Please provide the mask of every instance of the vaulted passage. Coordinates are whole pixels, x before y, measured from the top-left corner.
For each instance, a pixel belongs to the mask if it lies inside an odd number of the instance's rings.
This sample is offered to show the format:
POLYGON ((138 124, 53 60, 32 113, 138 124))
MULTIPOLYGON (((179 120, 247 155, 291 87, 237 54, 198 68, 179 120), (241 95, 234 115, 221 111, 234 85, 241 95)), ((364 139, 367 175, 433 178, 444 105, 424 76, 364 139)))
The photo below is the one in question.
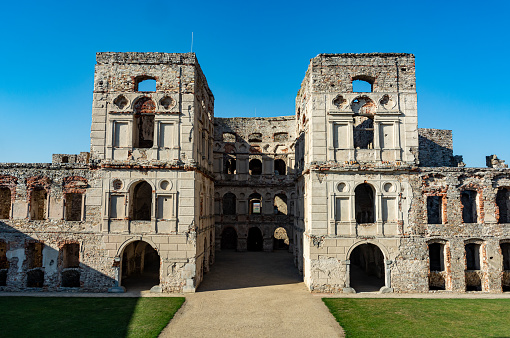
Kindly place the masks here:
POLYGON ((352 252, 350 256, 350 285, 358 292, 370 292, 379 291, 385 284, 385 277, 384 256, 380 249, 376 245, 370 244, 363 244, 356 247, 352 252))
POLYGON ((121 285, 127 289, 144 290, 148 290, 154 286, 159 285, 160 281, 160 256, 154 248, 146 242, 142 241, 136 241, 129 244, 124 250, 122 255, 121 276, 121 285))
POLYGON ((248 232, 247 245, 247 250, 250 251, 262 251, 263 249, 263 238, 262 233, 260 229, 256 227, 251 227, 248 232))

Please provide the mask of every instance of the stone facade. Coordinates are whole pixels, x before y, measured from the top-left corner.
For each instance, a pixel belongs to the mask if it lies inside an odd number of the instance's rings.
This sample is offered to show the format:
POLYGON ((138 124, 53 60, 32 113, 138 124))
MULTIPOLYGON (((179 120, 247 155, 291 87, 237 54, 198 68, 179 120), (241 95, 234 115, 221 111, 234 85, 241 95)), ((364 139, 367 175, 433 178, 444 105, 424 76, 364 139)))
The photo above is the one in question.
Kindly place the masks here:
POLYGON ((194 292, 213 263, 217 250, 287 250, 295 256, 295 263, 309 289, 316 292, 380 291, 384 292, 475 291, 498 292, 510 290, 510 169, 495 155, 487 156, 487 168, 466 168, 460 156, 454 156, 451 130, 418 129, 414 55, 408 54, 322 54, 312 59, 296 99, 296 115, 270 118, 214 118, 214 98, 194 54, 146 53, 97 53, 94 87, 90 153, 53 155, 51 164, 0 164, 0 291, 47 290, 119 291, 143 280, 153 286, 151 291, 174 292, 194 292), (359 80, 369 85, 370 90, 355 93, 352 86, 359 80))

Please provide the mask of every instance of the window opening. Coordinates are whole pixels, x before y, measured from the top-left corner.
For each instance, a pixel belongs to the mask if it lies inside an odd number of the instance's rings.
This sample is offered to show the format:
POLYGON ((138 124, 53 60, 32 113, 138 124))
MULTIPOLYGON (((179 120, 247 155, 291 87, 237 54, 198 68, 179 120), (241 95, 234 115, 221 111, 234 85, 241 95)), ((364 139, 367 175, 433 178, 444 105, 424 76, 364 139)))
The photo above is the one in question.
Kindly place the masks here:
POLYGON ((223 197, 223 214, 226 215, 235 215, 236 213, 236 198, 235 194, 231 193, 226 193, 223 197))
POLYGON ((482 285, 480 273, 480 249, 481 245, 476 243, 470 243, 465 245, 466 265, 465 279, 466 291, 482 291, 482 285))
POLYGON ((430 243, 429 246, 429 290, 446 290, 445 275, 441 272, 445 271, 444 260, 444 245, 440 243, 430 243))
POLYGON ((477 196, 477 192, 472 190, 464 190, 461 194, 462 211, 463 223, 477 223, 477 205, 476 200, 477 196))
POLYGON ((132 197, 132 220, 151 220, 152 200, 152 188, 149 183, 144 181, 139 183, 133 188, 132 197))
POLYGON ((143 97, 138 100, 135 104, 134 109, 134 126, 133 130, 134 134, 134 139, 133 144, 134 148, 152 148, 154 141, 154 119, 155 103, 151 99, 147 97, 143 97))
POLYGON ((363 223, 371 223, 375 222, 375 217, 374 192, 372 187, 368 183, 364 183, 357 186, 355 190, 355 208, 356 222, 360 224, 363 223))
POLYGON ((262 142, 262 134, 260 133, 253 133, 249 135, 248 142, 262 142))
POLYGON ((373 121, 373 117, 363 116, 355 116, 355 122, 353 130, 354 144, 354 149, 373 149, 374 132, 373 121))
POLYGON ((232 175, 232 174, 236 174, 236 161, 235 157, 234 157, 228 156, 230 157, 226 157, 225 160, 224 173, 232 175))
POLYGON ((261 175, 262 173, 262 162, 258 159, 251 159, 249 163, 249 169, 250 175, 261 175))
POLYGON ((280 132, 282 133, 275 133, 274 136, 274 142, 284 142, 288 141, 288 133, 284 132, 280 132))
POLYGON ((82 194, 78 193, 66 193, 65 196, 65 220, 70 221, 82 221, 82 194))
POLYGON ((45 189, 37 187, 32 190, 31 194, 30 209, 30 215, 32 220, 42 220, 46 219, 46 213, 47 193, 45 189))
POLYGON ((510 189, 508 188, 499 188, 497 194, 496 199, 496 203, 499 210, 499 218, 498 223, 510 223, 510 189))
POLYGON ((442 224, 442 196, 427 196, 427 214, 428 224, 442 224))
POLYGON ((361 80, 353 80, 352 83, 353 88, 353 92, 372 92, 372 86, 369 82, 361 80))
POLYGON ((137 90, 135 91, 144 92, 155 92, 156 90, 156 80, 154 79, 144 79, 146 80, 139 81, 137 84, 137 90))
POLYGON ((274 161, 274 165, 275 175, 286 175, 286 165, 285 161, 281 159, 278 159, 274 161))
POLYGON ((9 219, 10 217, 11 205, 11 191, 9 188, 3 187, 1 188, 0 189, 0 219, 9 219))
POLYGON ((223 142, 235 143, 236 142, 236 138, 235 134, 231 133, 223 133, 223 142))
POLYGON ((261 208, 262 210, 261 203, 261 195, 257 193, 256 193, 249 195, 249 213, 252 214, 261 214, 261 208))
POLYGON ((80 282, 79 259, 79 243, 72 243, 70 244, 65 244, 62 249, 62 268, 63 266, 62 275, 62 287, 80 287, 80 282))
POLYGON ((44 272, 42 269, 43 252, 43 248, 44 244, 39 242, 31 242, 33 243, 28 243, 26 251, 27 255, 27 269, 28 267, 27 276, 27 287, 42 287, 44 283, 44 272))

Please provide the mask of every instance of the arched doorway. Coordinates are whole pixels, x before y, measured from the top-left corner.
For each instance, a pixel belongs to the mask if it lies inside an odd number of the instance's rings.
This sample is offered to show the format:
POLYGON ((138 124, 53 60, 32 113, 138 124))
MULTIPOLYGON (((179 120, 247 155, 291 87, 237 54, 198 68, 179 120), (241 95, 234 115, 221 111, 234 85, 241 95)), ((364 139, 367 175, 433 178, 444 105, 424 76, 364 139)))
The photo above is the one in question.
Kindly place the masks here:
POLYGON ((223 230, 221 237, 221 250, 236 250, 237 248, 237 234, 236 230, 232 227, 228 227, 223 230))
POLYGON ((250 251, 262 251, 263 249, 263 238, 262 233, 260 229, 256 227, 251 227, 248 232, 247 245, 247 250, 250 251))
POLYGON ((287 234, 287 232, 284 227, 279 227, 275 229, 273 236, 273 249, 276 250, 288 250, 289 248, 289 238, 287 234))
POLYGON ((384 256, 381 250, 376 245, 367 243, 357 246, 350 255, 350 286, 356 290, 356 292, 370 292, 379 291, 385 284, 385 275, 384 256))
POLYGON ((154 286, 160 284, 160 257, 158 253, 151 245, 146 242, 138 240, 131 243, 124 248, 122 255, 122 270, 121 285, 125 287, 129 290, 149 290, 154 286))

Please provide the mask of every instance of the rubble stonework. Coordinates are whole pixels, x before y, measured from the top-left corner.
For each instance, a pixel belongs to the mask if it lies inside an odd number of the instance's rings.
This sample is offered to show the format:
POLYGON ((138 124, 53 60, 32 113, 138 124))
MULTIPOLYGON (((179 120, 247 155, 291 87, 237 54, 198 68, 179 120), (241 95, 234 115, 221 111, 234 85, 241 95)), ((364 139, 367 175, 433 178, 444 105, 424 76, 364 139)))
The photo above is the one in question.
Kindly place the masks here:
POLYGON ((90 153, 52 155, 52 163, 0 164, 0 290, 117 291, 142 277, 150 281, 154 292, 194 292, 214 262, 215 252, 223 250, 290 251, 307 286, 313 292, 357 292, 362 291, 403 292, 474 291, 499 292, 510 291, 510 169, 497 155, 487 156, 487 168, 466 168, 460 156, 453 154, 452 130, 418 129, 414 55, 397 53, 347 54, 321 54, 311 60, 297 96, 295 115, 269 118, 214 118, 214 98, 194 53, 98 53, 94 84, 90 153), (371 92, 353 92, 353 81, 368 82, 371 92), (139 83, 146 81, 156 84, 152 91, 139 91, 139 83))

